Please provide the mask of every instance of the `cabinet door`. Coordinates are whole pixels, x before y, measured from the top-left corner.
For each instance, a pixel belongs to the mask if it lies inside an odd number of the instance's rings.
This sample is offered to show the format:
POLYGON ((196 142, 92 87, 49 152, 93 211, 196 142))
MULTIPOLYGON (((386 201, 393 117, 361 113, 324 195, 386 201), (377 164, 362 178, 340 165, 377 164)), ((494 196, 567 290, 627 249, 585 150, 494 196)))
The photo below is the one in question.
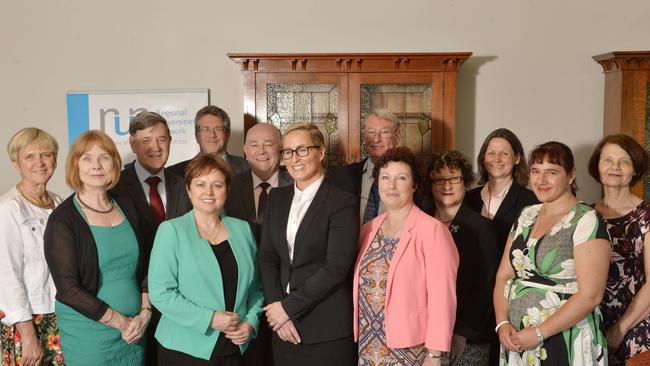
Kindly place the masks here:
MULTIPOLYGON (((365 119, 368 113, 374 109, 381 108, 386 108, 390 110, 400 119, 401 129, 401 145, 410 147, 417 154, 426 159, 433 152, 446 148, 452 148, 454 136, 445 136, 446 129, 453 129, 455 124, 454 111, 445 111, 443 107, 445 95, 443 91, 448 72, 424 72, 420 73, 351 73, 349 83, 349 127, 350 145, 348 157, 349 162, 359 161, 367 156, 363 136, 365 119)), ((455 86, 452 93, 455 100, 455 86)))
POLYGON ((340 165, 345 163, 348 152, 349 131, 348 126, 348 73, 257 73, 255 86, 256 90, 256 117, 258 121, 271 123, 277 127, 283 132, 293 124, 302 123, 312 123, 319 127, 325 138, 327 153, 325 165, 340 165))

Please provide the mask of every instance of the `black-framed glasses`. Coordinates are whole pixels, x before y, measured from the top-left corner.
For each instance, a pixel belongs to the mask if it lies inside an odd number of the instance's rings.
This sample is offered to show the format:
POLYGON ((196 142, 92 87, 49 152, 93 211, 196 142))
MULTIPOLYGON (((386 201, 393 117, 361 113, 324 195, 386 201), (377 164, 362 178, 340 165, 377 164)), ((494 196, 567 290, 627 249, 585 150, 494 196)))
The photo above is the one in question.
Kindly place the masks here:
POLYGON ((445 185, 447 181, 453 185, 456 184, 463 182, 463 176, 453 176, 455 177, 445 178, 433 178, 432 176, 432 181, 434 185, 445 185))
POLYGON ((288 160, 292 158, 294 153, 295 152, 299 157, 303 157, 307 156, 310 152, 310 149, 315 148, 321 148, 321 146, 316 145, 313 145, 309 146, 302 146, 298 147, 295 149, 286 149, 280 150, 280 154, 282 159, 284 160, 288 160))

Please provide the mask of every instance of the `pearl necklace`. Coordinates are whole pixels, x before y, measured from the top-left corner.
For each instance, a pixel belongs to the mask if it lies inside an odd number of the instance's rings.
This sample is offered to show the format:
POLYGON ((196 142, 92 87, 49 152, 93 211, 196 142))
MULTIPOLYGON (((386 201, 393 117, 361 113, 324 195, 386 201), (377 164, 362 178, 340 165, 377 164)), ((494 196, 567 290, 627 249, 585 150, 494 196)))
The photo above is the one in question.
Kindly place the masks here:
POLYGON ((83 207, 93 212, 100 214, 106 214, 110 213, 114 209, 114 205, 112 201, 110 201, 110 208, 106 210, 102 210, 96 209, 88 205, 81 199, 79 194, 77 192, 76 197, 76 198, 83 207))

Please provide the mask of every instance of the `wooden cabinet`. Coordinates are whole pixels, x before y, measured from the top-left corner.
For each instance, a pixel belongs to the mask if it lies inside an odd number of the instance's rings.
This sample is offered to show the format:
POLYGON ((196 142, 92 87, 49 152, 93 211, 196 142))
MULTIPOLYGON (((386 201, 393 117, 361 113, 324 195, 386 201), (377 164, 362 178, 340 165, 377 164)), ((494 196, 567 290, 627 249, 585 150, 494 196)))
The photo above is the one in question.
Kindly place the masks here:
POLYGON ((240 65, 244 86, 244 123, 246 131, 257 122, 271 122, 283 131, 292 124, 306 122, 314 123, 324 132, 328 145, 328 164, 343 164, 358 161, 365 157, 365 148, 362 137, 365 117, 374 108, 388 108, 399 117, 402 125, 402 144, 410 147, 420 155, 429 155, 444 148, 451 149, 455 146, 456 112, 456 77, 459 66, 472 55, 468 52, 456 53, 344 54, 227 54, 233 61, 240 65))
MULTIPOLYGON (((650 152, 650 137, 649 133, 650 123, 650 51, 629 51, 623 52, 615 51, 592 57, 604 68, 605 80, 604 117, 604 135, 619 133, 628 134, 634 138, 650 152)), ((634 193, 646 199, 650 197, 650 181, 647 176, 645 181, 637 183, 633 189, 634 193)))

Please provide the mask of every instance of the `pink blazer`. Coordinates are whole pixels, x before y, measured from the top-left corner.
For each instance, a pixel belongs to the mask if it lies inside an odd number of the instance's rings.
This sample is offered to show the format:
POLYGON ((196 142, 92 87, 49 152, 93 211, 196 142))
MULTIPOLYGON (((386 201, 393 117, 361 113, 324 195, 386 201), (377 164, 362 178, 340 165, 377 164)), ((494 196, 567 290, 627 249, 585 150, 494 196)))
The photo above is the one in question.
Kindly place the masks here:
MULTIPOLYGON (((439 221, 428 215, 414 205, 410 212, 391 261, 386 285, 385 326, 387 345, 392 348, 404 348, 424 344, 426 348, 443 351, 449 351, 455 321, 456 307, 456 277, 459 260, 458 252, 448 228, 439 221)), ((355 341, 359 338, 358 320, 359 272, 360 263, 386 216, 382 214, 362 227, 360 235, 360 251, 355 268, 353 291, 354 317, 353 321, 355 341)))

